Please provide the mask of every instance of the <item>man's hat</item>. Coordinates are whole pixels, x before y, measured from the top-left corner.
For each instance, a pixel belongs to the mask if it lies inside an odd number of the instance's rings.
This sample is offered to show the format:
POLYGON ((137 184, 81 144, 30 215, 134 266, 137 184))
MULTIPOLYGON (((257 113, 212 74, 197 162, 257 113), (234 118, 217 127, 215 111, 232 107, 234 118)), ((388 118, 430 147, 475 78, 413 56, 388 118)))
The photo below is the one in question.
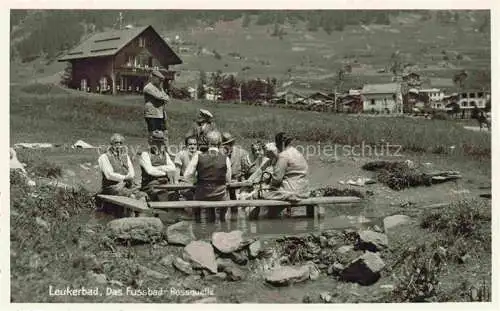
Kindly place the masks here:
POLYGON ((226 132, 222 134, 222 145, 225 145, 235 141, 235 139, 230 133, 226 132))
POLYGON ((154 70, 153 72, 152 70, 152 76, 158 77, 159 78, 163 80, 164 79, 165 79, 164 75, 159 71, 158 70, 154 70))
POLYGON ((213 115, 209 111, 204 109, 200 109, 199 111, 199 115, 198 119, 201 120, 209 120, 213 119, 213 115))
POLYGON ((165 141, 165 139, 164 132, 160 130, 156 130, 154 131, 153 131, 150 137, 150 140, 153 141, 165 141))

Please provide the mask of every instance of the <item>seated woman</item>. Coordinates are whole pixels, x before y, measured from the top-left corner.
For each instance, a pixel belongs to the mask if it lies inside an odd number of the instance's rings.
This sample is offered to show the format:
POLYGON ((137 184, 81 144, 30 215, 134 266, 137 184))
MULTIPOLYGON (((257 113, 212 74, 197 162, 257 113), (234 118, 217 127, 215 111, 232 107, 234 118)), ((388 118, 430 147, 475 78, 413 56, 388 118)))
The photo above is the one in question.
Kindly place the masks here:
POLYGON ((249 177, 259 169, 262 164, 266 159, 265 155, 264 154, 264 146, 262 142, 261 141, 257 141, 251 145, 251 152, 249 156, 250 164, 247 172, 245 177, 248 179, 249 177))
MULTIPOLYGON (((281 132, 276 135, 275 140, 277 155, 274 163, 263 170, 261 183, 264 182, 268 186, 261 187, 258 191, 254 191, 249 198, 256 199, 282 200, 291 201, 298 201, 309 196, 308 165, 304 157, 295 147, 291 146, 292 139, 285 132, 281 132)), ((273 208, 269 216, 277 215, 284 209, 282 208, 273 208)), ((271 158, 269 163, 274 162, 271 158)), ((252 176, 254 179, 258 176, 252 176)))

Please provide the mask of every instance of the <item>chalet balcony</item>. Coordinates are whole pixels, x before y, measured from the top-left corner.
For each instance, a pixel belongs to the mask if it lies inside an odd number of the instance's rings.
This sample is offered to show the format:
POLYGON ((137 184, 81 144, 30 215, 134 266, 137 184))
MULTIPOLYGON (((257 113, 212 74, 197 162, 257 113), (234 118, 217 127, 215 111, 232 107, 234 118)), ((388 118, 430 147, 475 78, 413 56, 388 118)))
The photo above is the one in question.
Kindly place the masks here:
POLYGON ((124 76, 145 76, 149 75, 152 71, 157 70, 161 72, 165 76, 166 80, 173 80, 175 75, 175 71, 171 71, 163 67, 159 66, 151 66, 139 64, 126 64, 116 69, 116 72, 124 76))

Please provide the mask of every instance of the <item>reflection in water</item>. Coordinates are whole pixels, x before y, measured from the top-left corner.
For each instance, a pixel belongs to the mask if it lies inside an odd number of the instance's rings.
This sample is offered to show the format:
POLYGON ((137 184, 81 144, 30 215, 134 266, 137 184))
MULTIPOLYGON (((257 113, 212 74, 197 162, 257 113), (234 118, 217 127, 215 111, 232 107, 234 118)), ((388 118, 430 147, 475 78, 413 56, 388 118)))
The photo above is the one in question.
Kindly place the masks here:
MULTIPOLYGON (((210 223, 203 217, 201 223, 192 222, 195 236, 200 239, 210 239, 213 232, 223 231, 228 232, 234 230, 241 230, 246 237, 255 236, 277 236, 287 234, 298 234, 331 229, 344 229, 351 228, 355 229, 364 228, 380 220, 376 218, 361 216, 368 211, 361 205, 356 205, 345 204, 341 205, 335 205, 325 209, 326 212, 323 218, 290 218, 270 219, 262 218, 258 220, 249 220, 244 217, 240 217, 236 220, 232 221, 210 223)), ((98 212, 89 217, 91 218, 83 221, 104 224, 115 218, 111 215, 98 212)), ((162 218, 166 226, 174 220, 169 218, 170 222, 162 218)))

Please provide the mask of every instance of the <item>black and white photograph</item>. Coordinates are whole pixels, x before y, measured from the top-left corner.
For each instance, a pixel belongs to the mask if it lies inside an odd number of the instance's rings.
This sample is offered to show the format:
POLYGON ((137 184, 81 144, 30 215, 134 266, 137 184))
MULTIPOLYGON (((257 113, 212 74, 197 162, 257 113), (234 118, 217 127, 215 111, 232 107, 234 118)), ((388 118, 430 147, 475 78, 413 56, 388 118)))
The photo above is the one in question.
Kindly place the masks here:
POLYGON ((115 1, 112 9, 77 8, 68 9, 10 8, 9 65, 9 190, 9 199, 0 216, 9 218, 10 241, 4 251, 11 267, 0 272, 10 282, 10 303, 175 304, 336 304, 469 303, 473 307, 491 307, 495 299, 492 214, 492 85, 492 9, 325 8, 239 9, 169 9, 149 7, 129 9, 115 1))

